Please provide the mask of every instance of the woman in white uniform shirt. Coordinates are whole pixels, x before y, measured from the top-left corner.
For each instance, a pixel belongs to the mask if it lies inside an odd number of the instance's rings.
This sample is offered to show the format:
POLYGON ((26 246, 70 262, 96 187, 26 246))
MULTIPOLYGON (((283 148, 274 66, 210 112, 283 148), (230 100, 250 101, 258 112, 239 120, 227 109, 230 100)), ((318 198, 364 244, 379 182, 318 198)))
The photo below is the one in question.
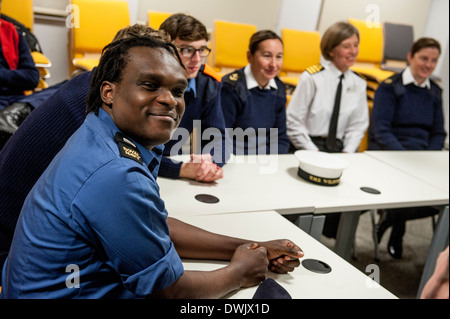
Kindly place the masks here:
POLYGON ((308 68, 300 77, 299 82, 293 94, 287 109, 287 133, 295 149, 317 150, 329 152, 356 152, 369 124, 369 118, 366 94, 366 81, 349 69, 356 61, 359 51, 359 32, 353 25, 343 22, 338 22, 330 27, 323 36, 320 44, 323 57, 327 60, 325 63, 308 68), (334 107, 337 88, 343 73, 341 100, 336 133, 336 140, 334 149, 329 149, 326 144, 331 119, 334 107))

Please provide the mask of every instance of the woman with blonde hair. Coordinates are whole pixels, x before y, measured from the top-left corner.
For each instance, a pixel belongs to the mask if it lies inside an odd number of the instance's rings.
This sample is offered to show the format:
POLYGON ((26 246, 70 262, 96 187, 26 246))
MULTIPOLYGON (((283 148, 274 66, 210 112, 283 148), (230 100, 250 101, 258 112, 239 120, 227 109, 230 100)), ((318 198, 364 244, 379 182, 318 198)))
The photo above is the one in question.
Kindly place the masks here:
POLYGON ((360 40, 358 30, 350 24, 343 22, 338 22, 327 29, 322 38, 320 46, 323 57, 327 62, 310 67, 300 77, 299 82, 291 98, 287 111, 287 133, 295 149, 316 150, 328 152, 356 152, 369 124, 369 120, 366 93, 366 82, 349 68, 355 63, 359 53, 359 44, 360 40))

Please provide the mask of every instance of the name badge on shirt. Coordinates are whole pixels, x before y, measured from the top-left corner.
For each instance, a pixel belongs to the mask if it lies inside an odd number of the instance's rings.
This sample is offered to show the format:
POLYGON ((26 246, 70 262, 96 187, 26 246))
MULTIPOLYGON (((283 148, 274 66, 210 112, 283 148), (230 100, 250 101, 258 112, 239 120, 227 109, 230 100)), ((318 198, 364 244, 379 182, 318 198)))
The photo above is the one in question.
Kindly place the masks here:
POLYGON ((350 93, 357 92, 358 88, 358 87, 354 85, 355 86, 348 87, 347 89, 347 93, 350 93))

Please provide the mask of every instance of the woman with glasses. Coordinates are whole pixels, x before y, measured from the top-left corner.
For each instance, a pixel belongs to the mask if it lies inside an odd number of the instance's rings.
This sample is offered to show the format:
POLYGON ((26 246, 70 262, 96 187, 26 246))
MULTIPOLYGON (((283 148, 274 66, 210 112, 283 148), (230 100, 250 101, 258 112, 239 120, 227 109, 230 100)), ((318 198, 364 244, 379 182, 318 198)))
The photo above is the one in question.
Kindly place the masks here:
POLYGON ((159 28, 170 35, 172 42, 176 47, 187 72, 189 86, 185 94, 186 109, 179 127, 174 133, 171 140, 165 144, 164 155, 159 172, 159 176, 175 178, 186 178, 204 182, 212 182, 223 177, 222 167, 225 163, 228 156, 225 152, 225 126, 223 117, 217 97, 217 91, 220 79, 211 68, 204 64, 204 59, 209 55, 211 50, 207 47, 209 37, 205 26, 199 21, 193 17, 185 14, 174 14, 165 20, 159 28), (187 133, 191 134, 195 132, 191 139, 198 141, 199 149, 191 150, 195 155, 191 156, 191 162, 179 162, 168 158, 167 156, 181 154, 181 146, 186 140, 187 133))
POLYGON ((289 149, 289 142, 286 132, 286 90, 284 85, 277 77, 281 69, 284 49, 282 40, 278 35, 268 29, 256 33, 251 37, 247 57, 249 64, 244 68, 233 72, 223 77, 220 88, 220 95, 222 110, 224 114, 226 127, 232 129, 233 153, 237 155, 287 153, 289 149))

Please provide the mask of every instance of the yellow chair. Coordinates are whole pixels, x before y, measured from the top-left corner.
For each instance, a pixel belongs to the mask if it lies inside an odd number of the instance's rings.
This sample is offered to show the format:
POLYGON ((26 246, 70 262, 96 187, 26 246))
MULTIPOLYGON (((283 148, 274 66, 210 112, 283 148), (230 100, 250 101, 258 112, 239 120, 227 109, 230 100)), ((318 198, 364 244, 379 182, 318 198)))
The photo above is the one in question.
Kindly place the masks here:
MULTIPOLYGON (((369 131, 369 127, 366 131, 364 136, 363 139, 362 139, 358 149, 358 152, 363 152, 367 150, 368 150, 369 140, 369 135, 368 137, 369 131)), ((369 116, 369 123, 372 112, 373 106, 373 101, 369 100, 368 102, 369 116)))
POLYGON ((357 62, 351 69, 356 72, 377 83, 380 83, 394 74, 394 72, 382 70, 380 66, 383 60, 384 40, 382 24, 374 25, 368 25, 365 20, 349 19, 349 23, 355 26, 358 30, 360 34, 360 51, 357 60, 357 62))
POLYGON ((281 35, 284 45, 284 53, 283 64, 280 76, 280 78, 288 87, 295 88, 298 82, 299 77, 308 67, 320 63, 320 36, 319 32, 309 31, 304 31, 285 28, 281 30, 281 35))
MULTIPOLYGON (((1 12, 7 16, 21 23, 33 33, 34 21, 33 0, 3 0, 2 5, 1 12)), ((43 53, 36 51, 32 51, 31 55, 41 75, 39 83, 36 89, 37 90, 49 87, 45 80, 50 77, 50 73, 47 69, 51 67, 51 62, 43 53)))
POLYGON ((130 20, 128 2, 123 0, 72 0, 74 21, 74 26, 69 29, 69 52, 71 64, 69 65, 71 74, 80 70, 84 71, 88 71, 98 65, 102 49, 111 42, 118 31, 130 25, 130 20))
POLYGON ((214 23, 214 29, 211 35, 211 45, 212 53, 208 62, 219 74, 223 75, 227 73, 243 67, 248 64, 247 57, 247 53, 251 36, 257 32, 257 27, 251 24, 247 24, 216 20, 214 23))
POLYGON ((152 11, 148 11, 148 17, 147 26, 148 26, 156 30, 158 30, 159 29, 161 24, 169 17, 173 14, 172 13, 162 12, 152 11))
POLYGON ((2 13, 20 22, 31 31, 33 31, 34 20, 33 5, 33 0, 2 0, 2 13))

